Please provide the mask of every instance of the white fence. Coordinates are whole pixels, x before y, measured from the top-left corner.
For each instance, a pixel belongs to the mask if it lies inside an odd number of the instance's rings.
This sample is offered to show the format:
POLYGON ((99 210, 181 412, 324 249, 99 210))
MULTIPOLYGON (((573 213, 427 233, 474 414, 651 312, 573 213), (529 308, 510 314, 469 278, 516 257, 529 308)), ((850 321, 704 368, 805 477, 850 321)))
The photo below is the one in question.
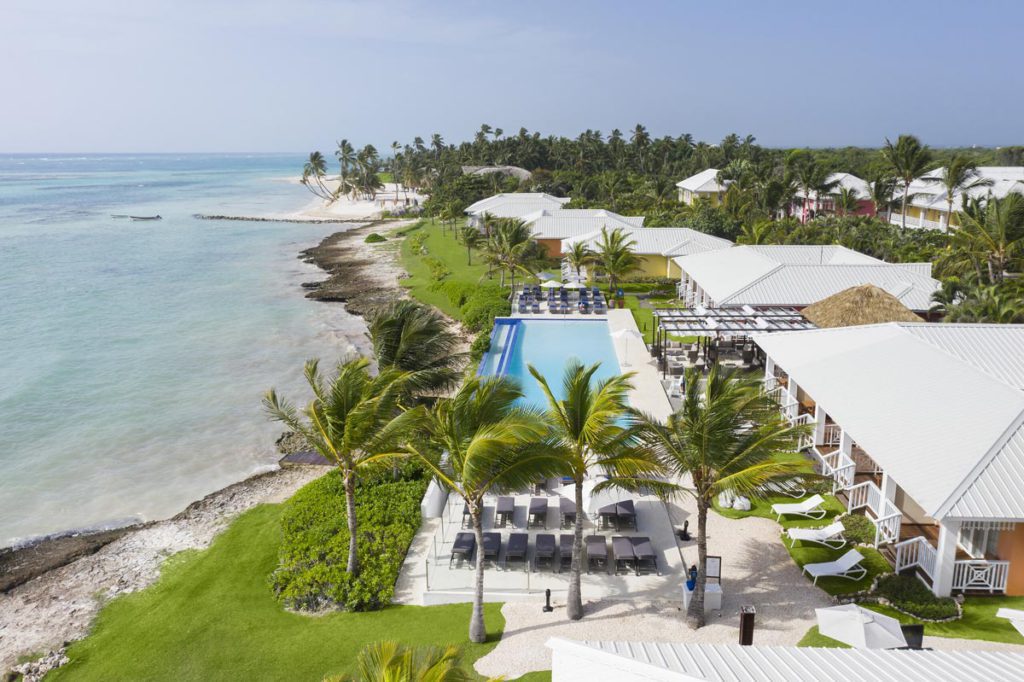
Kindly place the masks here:
POLYGON ((952 590, 986 590, 990 592, 1005 591, 1009 570, 1009 561, 969 560, 954 561, 953 585, 952 590))
POLYGON ((866 508, 870 510, 874 516, 872 520, 876 528, 874 543, 875 548, 898 540, 902 518, 902 513, 891 501, 884 497, 880 489, 871 481, 865 481, 848 488, 848 511, 852 512, 857 509, 866 508))
POLYGON ((936 551, 924 537, 915 537, 894 545, 895 551, 895 561, 894 568, 896 572, 915 567, 919 567, 930 579, 934 579, 934 572, 936 560, 936 551))

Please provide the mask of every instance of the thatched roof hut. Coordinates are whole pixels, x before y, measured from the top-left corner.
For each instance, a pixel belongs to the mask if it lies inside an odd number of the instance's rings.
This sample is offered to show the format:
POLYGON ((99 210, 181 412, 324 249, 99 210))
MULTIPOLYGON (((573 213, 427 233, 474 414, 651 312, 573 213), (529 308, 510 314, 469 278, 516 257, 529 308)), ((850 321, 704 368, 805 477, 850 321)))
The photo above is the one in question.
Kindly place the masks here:
POLYGON ((919 322, 924 321, 904 305, 893 295, 876 286, 868 284, 852 287, 808 306, 801 311, 802 316, 820 328, 829 328, 895 322, 919 322))

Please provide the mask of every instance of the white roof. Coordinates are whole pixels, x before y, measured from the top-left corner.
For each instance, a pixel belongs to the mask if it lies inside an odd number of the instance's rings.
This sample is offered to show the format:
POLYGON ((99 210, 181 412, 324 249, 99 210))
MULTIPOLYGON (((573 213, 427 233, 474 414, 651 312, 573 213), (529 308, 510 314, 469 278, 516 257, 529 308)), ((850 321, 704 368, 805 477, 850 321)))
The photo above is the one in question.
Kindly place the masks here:
MULTIPOLYGON (((850 173, 840 172, 830 174, 827 179, 827 182, 835 182, 836 184, 833 189, 829 194, 838 194, 841 188, 855 191, 859 199, 868 199, 870 196, 870 186, 866 181, 850 173)), ((805 196, 803 190, 798 190, 795 195, 801 197, 805 196)), ((811 191, 811 198, 815 197, 816 193, 811 191)))
POLYGON ((1024 325, 893 323, 754 336, 758 344, 789 375, 933 518, 1000 519, 1024 519, 1024 353, 1024 325))
MULTIPOLYGON (((633 252, 640 255, 656 255, 673 256, 694 254, 711 250, 732 247, 733 243, 728 240, 717 237, 686 227, 638 227, 624 229, 629 239, 635 242, 633 252)), ((563 240, 563 253, 573 242, 584 241, 593 248, 600 239, 601 234, 599 230, 563 240)))
POLYGON ((1024 681, 1024 654, 1012 652, 959 650, 951 651, 854 649, 706 644, 675 642, 579 642, 553 637, 546 643, 556 654, 556 673, 558 653, 564 653, 590 662, 610 672, 605 679, 728 682, 818 682, 822 680, 876 680, 880 681, 943 680, 955 679, 963 682, 1024 681))
MULTIPOLYGON (((983 199, 990 196, 1001 199, 1012 193, 1024 194, 1024 167, 1007 167, 979 166, 977 178, 991 180, 993 184, 988 187, 976 187, 966 192, 968 197, 974 199, 983 199)), ((945 169, 940 168, 930 171, 910 184, 910 204, 920 208, 927 208, 944 212, 948 209, 947 193, 939 180, 942 176, 945 169)), ((958 192, 953 195, 953 209, 958 211, 962 203, 964 192, 958 192)), ((898 200, 902 195, 902 187, 898 187, 895 195, 898 200)))
POLYGON ((892 294, 911 310, 926 311, 932 306, 931 296, 941 284, 930 276, 930 264, 890 264, 841 246, 827 245, 823 246, 741 246, 678 257, 673 260, 711 297, 717 306, 806 306, 851 287, 866 284, 873 284, 892 294))
POLYGON ((565 239, 599 231, 602 227, 630 229, 643 226, 644 217, 625 217, 603 209, 546 209, 522 216, 522 220, 532 228, 534 239, 565 239))
POLYGON ((719 183, 717 177, 720 170, 713 168, 709 168, 703 171, 678 182, 676 186, 682 189, 694 192, 717 192, 726 190, 726 185, 719 183))
POLYGON ((559 208, 571 199, 566 197, 557 197, 544 193, 502 193, 478 201, 466 208, 465 213, 469 215, 479 215, 486 212, 498 218, 511 217, 519 218, 525 215, 547 208, 559 208))

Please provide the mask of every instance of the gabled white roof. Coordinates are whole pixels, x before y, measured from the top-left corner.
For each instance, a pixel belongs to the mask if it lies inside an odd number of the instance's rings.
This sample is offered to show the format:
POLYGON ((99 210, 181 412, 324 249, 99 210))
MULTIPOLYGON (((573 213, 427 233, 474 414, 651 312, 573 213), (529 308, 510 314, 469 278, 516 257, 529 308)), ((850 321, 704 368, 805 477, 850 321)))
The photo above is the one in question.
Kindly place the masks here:
POLYGON ((488 213, 498 218, 511 217, 519 218, 525 215, 547 208, 559 208, 571 199, 566 197, 557 197, 544 193, 502 193, 478 201, 466 208, 465 213, 469 215, 477 215, 488 213))
MULTIPOLYGON (((635 242, 633 252, 640 255, 659 255, 670 256, 685 255, 734 246, 733 242, 685 227, 639 227, 624 229, 629 239, 635 242)), ((585 241, 591 248, 595 247, 601 236, 600 229, 593 232, 564 240, 562 248, 563 252, 574 242, 585 241)))
POLYGON ((726 190, 726 186, 718 182, 717 177, 720 170, 713 168, 709 168, 676 183, 676 187, 693 192, 717 192, 726 190))
POLYGON ((522 220, 532 228, 534 239, 565 239, 599 231, 603 226, 610 230, 617 228, 630 229, 642 226, 644 217, 625 217, 603 209, 545 209, 523 216, 522 220))
MULTIPOLYGON (((965 193, 970 199, 983 199, 990 196, 1001 199, 1012 193, 1024 194, 1024 167, 1004 167, 982 166, 977 169, 979 178, 991 180, 993 184, 987 187, 976 187, 965 192, 958 192, 953 195, 953 211, 960 210, 965 193)), ((948 210, 947 193, 939 180, 944 172, 943 167, 927 172, 920 178, 914 180, 910 186, 910 205, 944 212, 948 210)), ((897 200, 903 195, 902 188, 898 187, 895 195, 897 200)))
POLYGON ((1024 681, 1024 654, 1015 652, 958 650, 953 651, 854 649, 706 644, 675 642, 572 641, 560 638, 550 638, 546 644, 555 654, 556 682, 560 653, 592 664, 609 673, 603 679, 714 682, 819 682, 823 680, 871 680, 875 681, 950 680, 965 682, 1024 681))
MULTIPOLYGON (((829 194, 838 194, 841 188, 856 191, 858 199, 868 199, 870 196, 870 186, 866 181, 850 173, 840 172, 829 174, 827 181, 837 183, 829 194)), ((796 196, 804 198, 805 194, 802 189, 796 192, 796 196)), ((811 191, 810 198, 814 198, 817 194, 811 191)))
POLYGON ((941 284, 930 276, 930 264, 890 264, 841 246, 828 245, 824 246, 743 246, 674 258, 681 269, 703 289, 718 306, 806 306, 851 287, 866 284, 873 284, 892 294, 911 310, 926 311, 931 307, 931 297, 941 284))
POLYGON ((1024 519, 1024 325, 891 323, 887 324, 760 335, 754 339, 776 363, 794 379, 930 516, 976 519, 1024 519))

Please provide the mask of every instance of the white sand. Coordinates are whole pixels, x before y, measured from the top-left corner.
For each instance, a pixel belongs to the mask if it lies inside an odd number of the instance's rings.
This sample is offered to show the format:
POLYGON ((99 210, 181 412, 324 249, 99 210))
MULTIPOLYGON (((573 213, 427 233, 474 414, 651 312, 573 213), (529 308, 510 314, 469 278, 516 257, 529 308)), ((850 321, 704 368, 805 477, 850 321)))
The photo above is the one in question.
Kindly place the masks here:
MULTIPOLYGON (((329 204, 321 199, 313 197, 307 206, 296 212, 275 217, 292 220, 343 220, 362 221, 378 219, 384 210, 394 210, 405 207, 407 198, 409 207, 418 202, 421 206, 426 197, 411 190, 405 191, 400 184, 386 183, 383 190, 372 200, 359 197, 353 198, 344 196, 329 204)), ((329 181, 324 184, 332 191, 337 187, 337 181, 329 181)))

